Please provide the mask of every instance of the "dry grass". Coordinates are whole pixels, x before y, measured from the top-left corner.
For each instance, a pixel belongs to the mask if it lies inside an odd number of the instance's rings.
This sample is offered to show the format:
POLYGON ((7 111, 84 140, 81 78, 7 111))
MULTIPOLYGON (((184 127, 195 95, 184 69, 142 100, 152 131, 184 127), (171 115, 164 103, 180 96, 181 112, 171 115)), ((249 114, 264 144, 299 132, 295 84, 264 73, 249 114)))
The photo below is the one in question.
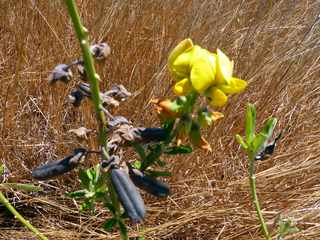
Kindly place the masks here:
MULTIPOLYGON (((241 0, 195 1, 157 0, 137 1, 85 0, 78 1, 85 24, 90 31, 92 42, 106 40, 112 48, 112 56, 99 69, 101 77, 107 81, 101 85, 107 87, 114 83, 121 83, 139 94, 118 111, 130 117, 136 125, 154 126, 158 123, 150 105, 146 104, 150 98, 165 95, 171 81, 166 68, 166 59, 173 46, 186 37, 190 37, 198 44, 211 50, 220 47, 236 61, 236 75, 249 81, 249 87, 245 93, 233 97, 224 111, 226 117, 207 133, 214 150, 211 155, 198 151, 186 158, 169 159, 173 176, 170 180, 173 195, 167 200, 159 200, 146 196, 148 204, 148 215, 145 225, 146 239, 262 239, 255 213, 248 194, 247 161, 234 139, 235 134, 243 131, 243 113, 247 102, 256 103, 260 122, 271 113, 279 119, 279 129, 288 128, 273 158, 258 164, 257 171, 258 193, 270 228, 279 213, 294 218, 302 231, 286 239, 320 239, 320 117, 319 59, 320 25, 316 20, 320 7, 320 2, 304 0, 299 1, 283 0, 273 1, 241 0)), ((82 126, 95 127, 95 121, 88 104, 78 110, 73 109, 65 103, 65 97, 72 86, 59 85, 50 90, 46 80, 49 71, 58 63, 70 61, 79 55, 79 47, 62 1, 28 0, 0 0, 0 159, 11 171, 10 181, 31 182, 30 170, 42 162, 63 156, 80 143, 66 134, 66 130, 82 126)), ((75 189, 76 174, 72 173, 65 177, 43 184, 47 194, 26 195, 21 193, 9 194, 19 210, 52 239, 103 239, 114 236, 103 232, 99 227, 108 214, 102 209, 96 216, 80 215, 77 210, 77 204, 62 195, 67 190, 75 189)), ((32 239, 31 235, 1 209, 0 216, 0 238, 5 239, 32 239)), ((83 144, 93 147, 96 141, 93 137, 83 144)), ((88 165, 95 164, 93 159, 88 165)), ((128 153, 128 158, 135 157, 128 153)))

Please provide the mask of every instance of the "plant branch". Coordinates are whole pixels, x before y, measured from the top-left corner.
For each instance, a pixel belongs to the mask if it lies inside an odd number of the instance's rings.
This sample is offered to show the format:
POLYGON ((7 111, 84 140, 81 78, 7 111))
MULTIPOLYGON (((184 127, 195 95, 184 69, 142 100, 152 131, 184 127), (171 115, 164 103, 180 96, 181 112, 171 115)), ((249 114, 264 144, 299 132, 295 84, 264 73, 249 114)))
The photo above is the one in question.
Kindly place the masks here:
POLYGON ((42 233, 41 234, 37 228, 36 228, 28 221, 14 208, 3 194, 4 193, 0 192, 0 201, 15 217, 17 219, 27 228, 35 234, 38 238, 38 239, 43 240, 48 240, 47 236, 46 238, 42 233))
POLYGON ((252 198, 255 208, 263 233, 266 239, 267 240, 271 240, 271 237, 268 231, 268 229, 262 214, 259 201, 257 194, 256 187, 256 180, 254 164, 255 159, 254 158, 254 154, 250 153, 249 154, 249 173, 250 189, 252 198))
MULTIPOLYGON (((102 146, 102 159, 108 159, 107 138, 107 122, 102 104, 102 101, 100 95, 99 84, 100 76, 96 73, 93 58, 89 47, 88 36, 88 30, 82 25, 80 17, 78 13, 77 7, 74 0, 65 0, 66 5, 70 16, 73 23, 74 28, 82 50, 85 68, 88 78, 90 82, 90 86, 92 95, 92 100, 95 108, 97 121, 99 126, 99 138, 98 136, 99 145, 102 146)), ((108 176, 108 186, 110 197, 112 203, 116 208, 115 218, 120 216, 120 207, 118 199, 111 182, 108 176)))

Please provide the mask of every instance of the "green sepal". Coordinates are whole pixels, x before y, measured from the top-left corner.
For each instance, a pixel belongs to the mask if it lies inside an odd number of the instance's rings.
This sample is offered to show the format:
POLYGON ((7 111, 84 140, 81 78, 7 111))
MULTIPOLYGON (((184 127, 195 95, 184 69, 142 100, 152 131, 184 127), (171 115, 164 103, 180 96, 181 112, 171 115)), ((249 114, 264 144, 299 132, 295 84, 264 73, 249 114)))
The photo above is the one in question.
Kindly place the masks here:
POLYGON ((235 134, 237 135, 235 136, 237 141, 241 146, 243 149, 247 150, 248 148, 248 146, 241 136, 239 134, 235 134))
POLYGON ((256 115, 256 110, 254 105, 249 103, 247 107, 246 114, 246 125, 245 129, 246 133, 246 139, 247 145, 249 145, 250 146, 255 136, 256 115))

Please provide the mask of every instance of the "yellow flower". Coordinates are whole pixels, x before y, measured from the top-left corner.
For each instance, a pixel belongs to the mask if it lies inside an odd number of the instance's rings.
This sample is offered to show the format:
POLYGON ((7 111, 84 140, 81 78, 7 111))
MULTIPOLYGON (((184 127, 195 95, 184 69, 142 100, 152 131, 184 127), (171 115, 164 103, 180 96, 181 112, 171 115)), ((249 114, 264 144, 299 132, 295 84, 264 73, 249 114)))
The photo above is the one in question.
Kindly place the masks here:
POLYGON ((233 77, 233 71, 234 63, 219 49, 217 49, 217 53, 212 53, 198 46, 193 44, 191 39, 185 39, 176 46, 169 56, 168 63, 169 69, 173 77, 177 82, 173 88, 174 93, 179 96, 188 95, 190 92, 195 91, 206 96, 209 103, 212 107, 219 107, 223 106, 227 103, 228 95, 238 93, 244 90, 247 84, 246 81, 233 77))

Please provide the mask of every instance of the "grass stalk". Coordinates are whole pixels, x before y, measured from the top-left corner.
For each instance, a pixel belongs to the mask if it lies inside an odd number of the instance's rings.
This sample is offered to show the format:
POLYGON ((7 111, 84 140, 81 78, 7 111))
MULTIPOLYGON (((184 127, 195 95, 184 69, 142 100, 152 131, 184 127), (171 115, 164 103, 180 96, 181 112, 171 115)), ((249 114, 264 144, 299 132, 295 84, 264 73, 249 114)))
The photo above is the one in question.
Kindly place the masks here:
POLYGON ((4 193, 0 192, 0 201, 15 217, 17 219, 27 228, 31 231, 41 240, 47 240, 49 239, 45 236, 36 228, 28 221, 14 208, 3 194, 4 193))

